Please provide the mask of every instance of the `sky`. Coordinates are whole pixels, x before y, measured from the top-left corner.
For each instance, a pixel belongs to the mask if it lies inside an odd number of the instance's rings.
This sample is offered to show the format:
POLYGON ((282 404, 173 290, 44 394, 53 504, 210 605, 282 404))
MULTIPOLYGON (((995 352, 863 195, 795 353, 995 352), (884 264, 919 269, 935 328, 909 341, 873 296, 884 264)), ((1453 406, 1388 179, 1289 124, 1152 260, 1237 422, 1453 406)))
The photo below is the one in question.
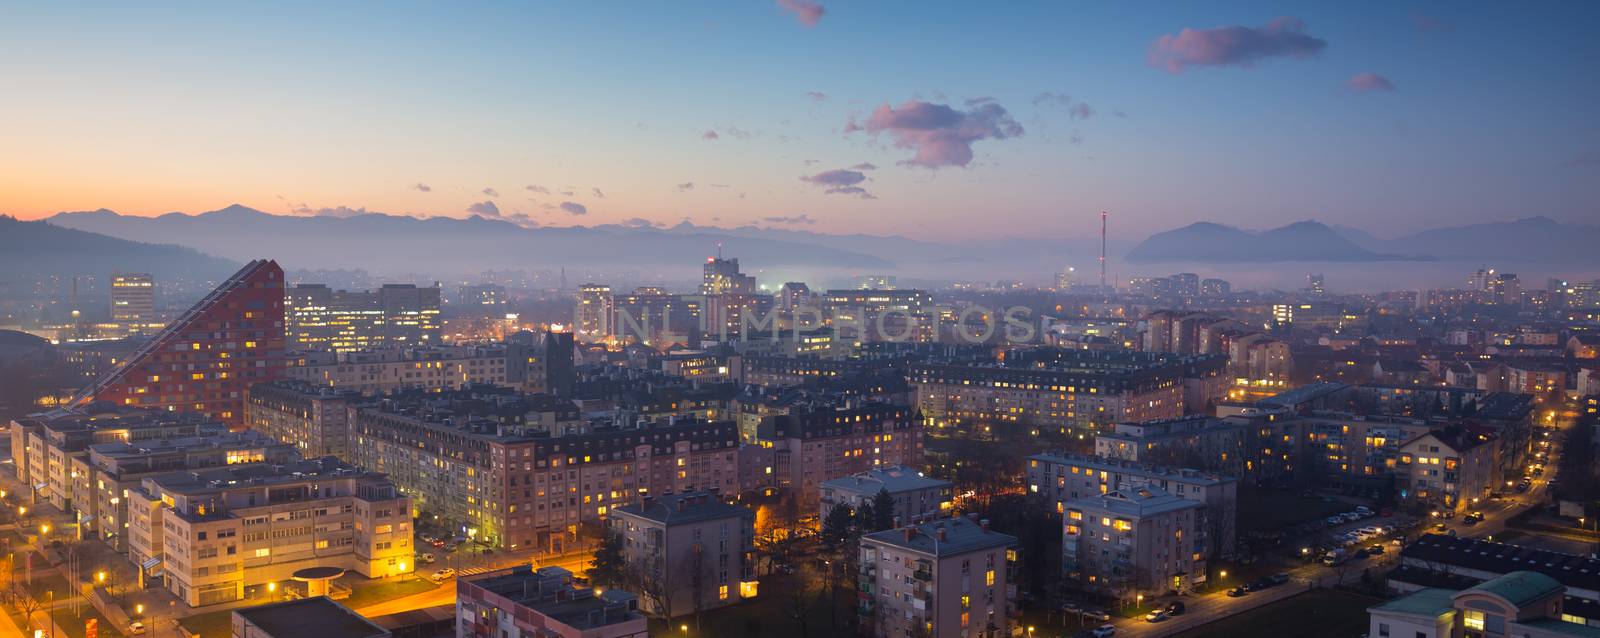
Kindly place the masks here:
POLYGON ((500 217, 526 225, 631 223, 774 226, 831 233, 879 233, 921 238, 1091 236, 1104 209, 1119 227, 1139 236, 1203 220, 1257 229, 1310 219, 1362 228, 1384 238, 1433 227, 1546 215, 1567 222, 1600 223, 1600 39, 1600 3, 1494 3, 1261 2, 1033 3, 748 0, 736 2, 344 3, 0 3, 0 212, 27 219, 101 207, 138 215, 214 210, 235 202, 279 214, 342 214, 362 210, 396 214, 500 217))

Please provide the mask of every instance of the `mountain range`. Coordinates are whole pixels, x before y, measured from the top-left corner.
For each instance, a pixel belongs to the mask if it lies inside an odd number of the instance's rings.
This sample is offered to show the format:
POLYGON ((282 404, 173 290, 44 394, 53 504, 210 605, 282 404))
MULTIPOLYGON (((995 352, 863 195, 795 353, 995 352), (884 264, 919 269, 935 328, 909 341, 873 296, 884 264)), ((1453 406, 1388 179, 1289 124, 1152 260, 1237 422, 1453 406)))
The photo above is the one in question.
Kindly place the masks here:
POLYGON ((10 216, 0 216, 0 273, 13 274, 62 275, 89 273, 101 275, 117 271, 150 273, 163 280, 186 279, 208 280, 226 277, 240 266, 237 262, 212 256, 182 246, 138 242, 60 226, 42 221, 20 221, 10 216))
POLYGON ((1206 221, 1153 235, 1128 251, 1127 260, 1134 263, 1219 263, 1441 261, 1516 262, 1593 267, 1600 264, 1600 252, 1592 248, 1600 244, 1600 226, 1564 224, 1543 216, 1506 222, 1486 223, 1428 230, 1384 240, 1359 229, 1305 221, 1257 233, 1206 221))

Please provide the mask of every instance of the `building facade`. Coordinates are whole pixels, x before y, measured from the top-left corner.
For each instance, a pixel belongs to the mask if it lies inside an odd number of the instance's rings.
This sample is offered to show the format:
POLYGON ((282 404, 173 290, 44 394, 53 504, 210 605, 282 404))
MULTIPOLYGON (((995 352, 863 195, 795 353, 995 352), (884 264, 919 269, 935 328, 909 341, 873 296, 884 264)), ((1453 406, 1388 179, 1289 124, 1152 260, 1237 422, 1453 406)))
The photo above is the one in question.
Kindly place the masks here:
POLYGON ((744 507, 723 502, 718 491, 698 491, 645 497, 614 509, 607 523, 622 537, 624 561, 642 577, 641 593, 643 606, 648 612, 666 618, 730 605, 757 596, 759 584, 755 576, 753 512, 744 507))
POLYGON ((410 284, 386 284, 374 291, 353 291, 333 290, 322 284, 298 284, 287 291, 287 333, 291 347, 344 351, 386 346, 410 346, 441 343, 440 290, 436 287, 421 287, 410 284))
POLYGON ((1177 497, 1159 488, 1146 486, 1110 492, 1066 502, 1063 520, 1063 568, 1067 580, 1084 589, 1130 599, 1140 595, 1151 596, 1171 590, 1182 593, 1205 581, 1207 575, 1205 553, 1194 543, 1201 535, 1201 502, 1177 497))
POLYGON ((519 566, 511 569, 462 579, 456 583, 456 636, 504 636, 520 638, 648 638, 646 618, 638 611, 638 596, 616 589, 601 591, 575 584, 571 572, 561 567, 549 566, 535 569, 530 566, 519 566))
POLYGON ((948 515, 953 503, 953 484, 948 481, 927 477, 914 468, 903 466, 887 466, 821 482, 820 487, 819 520, 824 520, 835 506, 842 504, 857 512, 863 504, 873 503, 880 492, 887 492, 894 502, 893 519, 907 524, 924 522, 948 515))
POLYGON ((958 517, 864 535, 860 542, 860 574, 861 610, 874 637, 927 636, 931 638, 999 638, 1010 635, 1015 589, 1011 576, 1017 538, 989 530, 987 522, 958 517))

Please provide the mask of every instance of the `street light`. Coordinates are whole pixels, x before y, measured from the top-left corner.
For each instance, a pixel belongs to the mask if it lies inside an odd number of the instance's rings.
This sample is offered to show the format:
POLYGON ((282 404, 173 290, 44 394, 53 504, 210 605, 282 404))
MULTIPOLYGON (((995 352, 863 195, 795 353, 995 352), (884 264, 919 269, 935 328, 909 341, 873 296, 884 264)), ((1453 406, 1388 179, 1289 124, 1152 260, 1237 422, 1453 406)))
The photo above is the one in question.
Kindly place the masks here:
POLYGON ((104 570, 96 572, 95 576, 97 583, 102 585, 106 582, 107 574, 104 570))
POLYGON ((680 625, 680 629, 686 636, 688 632, 688 627, 686 623, 680 625))

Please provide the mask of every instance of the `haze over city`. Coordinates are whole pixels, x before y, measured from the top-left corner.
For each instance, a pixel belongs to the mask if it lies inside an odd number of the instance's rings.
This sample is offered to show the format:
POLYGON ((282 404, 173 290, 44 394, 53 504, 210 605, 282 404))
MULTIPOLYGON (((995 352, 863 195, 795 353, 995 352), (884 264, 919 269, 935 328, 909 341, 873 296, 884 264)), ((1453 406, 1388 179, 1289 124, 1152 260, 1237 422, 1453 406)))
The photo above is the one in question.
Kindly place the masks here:
POLYGON ((1600 342, 1600 6, 1592 2, 983 3, 817 0, 598 3, 482 1, 443 3, 11 4, 0 18, 0 638, 1370 638, 1600 637, 1600 342))

